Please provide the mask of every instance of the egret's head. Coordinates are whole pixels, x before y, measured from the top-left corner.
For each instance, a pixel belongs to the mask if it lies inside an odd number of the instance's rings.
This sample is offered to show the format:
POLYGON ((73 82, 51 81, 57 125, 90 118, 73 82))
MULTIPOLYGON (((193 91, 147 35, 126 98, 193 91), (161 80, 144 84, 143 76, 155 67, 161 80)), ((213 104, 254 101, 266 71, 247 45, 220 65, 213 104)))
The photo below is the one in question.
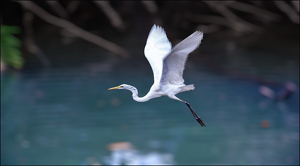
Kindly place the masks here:
POLYGON ((108 89, 108 90, 119 89, 128 89, 132 86, 125 84, 124 84, 114 87, 108 89))

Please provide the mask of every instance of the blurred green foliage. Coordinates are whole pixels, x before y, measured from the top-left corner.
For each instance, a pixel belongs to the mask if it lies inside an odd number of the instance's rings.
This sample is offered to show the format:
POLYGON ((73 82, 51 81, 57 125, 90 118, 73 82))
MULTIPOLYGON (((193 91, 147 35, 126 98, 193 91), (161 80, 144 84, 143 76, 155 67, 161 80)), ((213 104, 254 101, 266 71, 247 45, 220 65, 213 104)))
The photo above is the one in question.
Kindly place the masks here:
POLYGON ((22 68, 24 64, 24 60, 21 55, 20 46, 20 40, 12 35, 15 34, 19 34, 20 32, 20 28, 16 26, 1 25, 1 60, 3 64, 7 66, 11 66, 18 69, 22 68))

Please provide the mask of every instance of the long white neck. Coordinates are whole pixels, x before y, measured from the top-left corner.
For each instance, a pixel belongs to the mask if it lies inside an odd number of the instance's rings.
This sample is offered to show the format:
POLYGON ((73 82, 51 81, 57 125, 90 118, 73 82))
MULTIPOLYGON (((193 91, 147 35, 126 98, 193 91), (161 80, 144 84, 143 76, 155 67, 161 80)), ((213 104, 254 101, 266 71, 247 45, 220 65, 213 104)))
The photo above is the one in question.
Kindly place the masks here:
POLYGON ((132 92, 132 96, 135 101, 140 102, 145 102, 153 98, 155 97, 151 95, 151 91, 150 91, 143 97, 138 97, 138 92, 137 88, 134 88, 136 87, 129 85, 131 86, 128 86, 124 89, 130 90, 132 92))

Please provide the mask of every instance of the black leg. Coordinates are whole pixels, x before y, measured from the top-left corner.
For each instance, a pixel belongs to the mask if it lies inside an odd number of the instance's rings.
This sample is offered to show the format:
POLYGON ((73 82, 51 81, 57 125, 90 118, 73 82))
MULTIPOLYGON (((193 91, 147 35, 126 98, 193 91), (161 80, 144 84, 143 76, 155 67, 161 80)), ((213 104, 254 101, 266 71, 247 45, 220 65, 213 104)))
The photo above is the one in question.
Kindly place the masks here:
POLYGON ((188 102, 183 101, 189 108, 191 112, 195 118, 202 127, 205 126, 206 128, 206 126, 203 121, 194 111, 188 102))

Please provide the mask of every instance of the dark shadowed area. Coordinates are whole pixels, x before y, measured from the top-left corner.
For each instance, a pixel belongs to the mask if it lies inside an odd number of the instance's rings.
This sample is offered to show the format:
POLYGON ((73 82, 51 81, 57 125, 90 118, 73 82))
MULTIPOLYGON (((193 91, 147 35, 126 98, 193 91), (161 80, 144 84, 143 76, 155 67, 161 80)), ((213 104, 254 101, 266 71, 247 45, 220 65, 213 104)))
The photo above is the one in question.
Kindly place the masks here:
POLYGON ((97 165, 149 165, 180 164, 207 165, 214 164, 299 165, 299 1, 173 1, 89 1, 1 1, 1 165, 33 164, 44 165, 48 164, 97 165), (190 103, 194 110, 205 121, 206 127, 201 127, 184 104, 164 96, 142 103, 132 100, 131 91, 107 89, 124 83, 138 87, 139 96, 144 96, 154 82, 151 67, 144 55, 144 49, 149 32, 154 23, 162 26, 173 46, 197 30, 203 31, 204 37, 199 48, 189 55, 184 72, 185 84, 195 84, 195 90, 181 93, 176 96, 190 103))

